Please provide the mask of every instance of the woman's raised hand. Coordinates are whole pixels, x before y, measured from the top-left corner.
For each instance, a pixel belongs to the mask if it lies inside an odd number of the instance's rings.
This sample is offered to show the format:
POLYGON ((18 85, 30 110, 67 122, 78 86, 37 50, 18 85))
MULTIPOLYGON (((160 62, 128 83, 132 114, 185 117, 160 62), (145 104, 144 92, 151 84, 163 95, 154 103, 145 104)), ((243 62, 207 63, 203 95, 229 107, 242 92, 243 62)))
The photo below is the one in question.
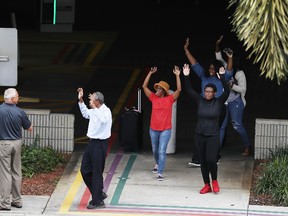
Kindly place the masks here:
POLYGON ((189 64, 184 64, 183 69, 183 73, 186 77, 187 76, 190 74, 190 68, 189 64))
POLYGON ((173 72, 174 74, 179 76, 181 71, 179 67, 178 66, 174 66, 173 72))
POLYGON ((226 57, 232 58, 233 56, 233 50, 229 48, 226 48, 222 51, 228 56, 226 57))
POLYGON ((224 67, 220 67, 219 70, 218 74, 217 72, 217 76, 220 80, 222 78, 219 76, 225 74, 225 68, 224 67))
POLYGON ((188 48, 189 46, 189 38, 186 38, 184 48, 185 52, 188 48))
POLYGON ((157 71, 157 67, 151 67, 150 70, 151 73, 155 73, 157 71))
POLYGON ((219 70, 219 74, 225 74, 225 68, 224 67, 220 67, 219 70))
POLYGON ((219 46, 222 40, 223 36, 222 34, 219 39, 216 41, 216 45, 219 46))

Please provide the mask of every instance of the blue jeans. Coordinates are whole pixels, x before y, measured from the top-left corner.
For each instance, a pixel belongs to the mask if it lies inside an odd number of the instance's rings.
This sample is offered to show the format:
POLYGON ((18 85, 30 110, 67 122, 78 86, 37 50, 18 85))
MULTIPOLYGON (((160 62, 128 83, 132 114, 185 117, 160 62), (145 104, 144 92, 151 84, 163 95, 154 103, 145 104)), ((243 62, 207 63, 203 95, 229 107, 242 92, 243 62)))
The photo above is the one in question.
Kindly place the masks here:
POLYGON ((152 147, 152 151, 154 156, 155 161, 158 166, 158 173, 162 175, 166 164, 166 154, 167 146, 171 136, 171 129, 162 131, 157 131, 150 128, 149 132, 151 140, 152 147))
POLYGON ((222 145, 223 140, 225 133, 225 129, 227 125, 228 120, 228 116, 230 115, 231 121, 233 128, 240 136, 242 140, 244 147, 250 147, 250 142, 248 134, 242 122, 243 115, 244 109, 245 108, 242 100, 241 97, 239 97, 233 101, 229 102, 227 106, 227 111, 226 116, 222 124, 220 132, 220 144, 222 145), (224 133, 222 130, 224 127, 224 133))

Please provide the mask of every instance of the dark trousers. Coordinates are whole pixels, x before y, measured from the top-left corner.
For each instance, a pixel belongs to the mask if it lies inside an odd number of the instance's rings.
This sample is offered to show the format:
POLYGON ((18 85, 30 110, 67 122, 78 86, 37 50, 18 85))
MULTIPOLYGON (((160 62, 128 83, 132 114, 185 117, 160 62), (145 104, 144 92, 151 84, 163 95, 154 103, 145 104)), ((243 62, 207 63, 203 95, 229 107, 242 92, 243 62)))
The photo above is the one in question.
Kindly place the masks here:
POLYGON ((219 135, 211 136, 205 136, 198 134, 195 133, 194 139, 195 141, 195 146, 197 151, 201 166, 201 171, 204 183, 210 183, 210 173, 211 175, 212 180, 217 180, 217 173, 218 171, 217 160, 220 144, 220 140, 219 135))
POLYGON ((105 166, 105 163, 108 146, 108 139, 103 140, 95 139, 91 139, 88 144, 83 155, 81 167, 80 171, 83 179, 90 192, 92 196, 92 204, 96 205, 97 204, 102 201, 103 181, 103 174, 105 166))

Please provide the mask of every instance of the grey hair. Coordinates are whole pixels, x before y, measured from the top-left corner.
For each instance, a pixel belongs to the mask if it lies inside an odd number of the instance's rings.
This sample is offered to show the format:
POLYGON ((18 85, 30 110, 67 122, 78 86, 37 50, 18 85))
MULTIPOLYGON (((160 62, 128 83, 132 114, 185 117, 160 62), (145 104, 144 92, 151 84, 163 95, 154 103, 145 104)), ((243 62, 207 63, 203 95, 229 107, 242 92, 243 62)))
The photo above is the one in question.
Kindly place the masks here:
POLYGON ((16 89, 14 88, 9 88, 5 90, 4 95, 4 99, 10 99, 17 96, 17 92, 18 93, 16 89))
POLYGON ((95 91, 95 99, 98 100, 99 100, 100 104, 103 104, 104 102, 104 96, 101 92, 97 91, 96 93, 95 91))

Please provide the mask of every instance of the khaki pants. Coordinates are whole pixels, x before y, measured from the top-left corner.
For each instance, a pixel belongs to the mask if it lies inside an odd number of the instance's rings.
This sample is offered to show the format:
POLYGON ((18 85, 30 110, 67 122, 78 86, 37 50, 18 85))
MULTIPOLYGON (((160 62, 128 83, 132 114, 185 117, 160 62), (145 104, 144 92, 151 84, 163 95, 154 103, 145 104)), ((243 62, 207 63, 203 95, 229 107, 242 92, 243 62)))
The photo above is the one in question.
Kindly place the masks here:
POLYGON ((21 161, 21 144, 22 146, 21 140, 0 140, 0 206, 3 208, 11 208, 11 202, 10 197, 12 194, 12 202, 18 205, 22 206, 21 191, 22 178, 21 161))

